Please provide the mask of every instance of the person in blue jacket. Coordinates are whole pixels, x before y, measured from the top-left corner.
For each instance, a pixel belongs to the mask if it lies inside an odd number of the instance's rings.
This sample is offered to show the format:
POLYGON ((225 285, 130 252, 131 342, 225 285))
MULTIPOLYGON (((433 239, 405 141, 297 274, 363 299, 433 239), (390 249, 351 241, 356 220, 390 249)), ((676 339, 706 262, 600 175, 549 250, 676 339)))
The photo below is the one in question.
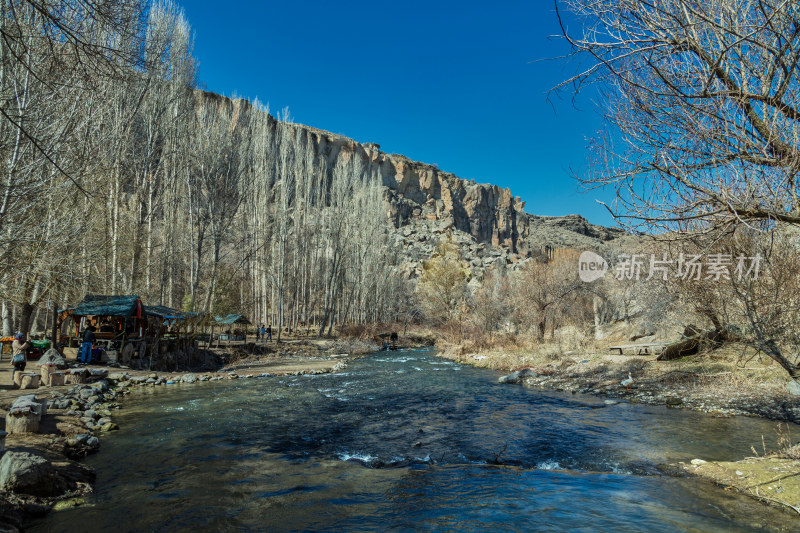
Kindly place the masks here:
POLYGON ((96 338, 94 333, 95 327, 89 324, 84 331, 81 347, 78 356, 78 362, 82 364, 89 364, 92 359, 92 348, 96 338))

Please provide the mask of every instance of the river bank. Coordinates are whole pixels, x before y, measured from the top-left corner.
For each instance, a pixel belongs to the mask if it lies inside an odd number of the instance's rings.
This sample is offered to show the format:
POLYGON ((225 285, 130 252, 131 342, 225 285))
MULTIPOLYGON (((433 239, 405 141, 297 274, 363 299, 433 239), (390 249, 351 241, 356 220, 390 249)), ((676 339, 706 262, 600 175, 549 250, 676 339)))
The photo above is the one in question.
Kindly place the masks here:
POLYGON ((777 421, 800 423, 800 396, 793 395, 786 389, 790 380, 786 372, 770 361, 747 353, 745 346, 731 345, 714 352, 671 361, 656 361, 655 355, 617 355, 599 351, 585 355, 577 351, 564 353, 549 350, 527 351, 490 350, 464 354, 460 346, 445 347, 440 356, 474 366, 509 372, 526 369, 531 371, 518 381, 539 389, 598 395, 613 400, 689 409, 705 412, 715 416, 755 416, 777 421), (631 383, 622 384, 630 375, 631 383))
MULTIPOLYGON (((104 434, 120 429, 114 421, 114 414, 123 406, 124 398, 147 388, 193 386, 201 383, 228 380, 266 379, 290 375, 316 375, 343 370, 350 354, 342 350, 353 346, 329 341, 294 341, 286 344, 267 346, 250 343, 214 350, 222 364, 215 371, 195 372, 163 372, 89 365, 85 367, 91 374, 86 383, 20 390, 12 385, 10 364, 0 367, 0 415, 4 430, 6 415, 12 403, 21 396, 33 394, 47 402, 47 409, 37 433, 11 434, 6 437, 4 458, 0 460, 0 482, 17 490, 0 490, 0 531, 21 531, 30 520, 39 518, 53 510, 61 510, 83 504, 87 495, 93 491, 96 473, 80 461, 89 454, 99 451, 104 434)), ((34 362, 29 362, 29 370, 38 369, 34 362)))

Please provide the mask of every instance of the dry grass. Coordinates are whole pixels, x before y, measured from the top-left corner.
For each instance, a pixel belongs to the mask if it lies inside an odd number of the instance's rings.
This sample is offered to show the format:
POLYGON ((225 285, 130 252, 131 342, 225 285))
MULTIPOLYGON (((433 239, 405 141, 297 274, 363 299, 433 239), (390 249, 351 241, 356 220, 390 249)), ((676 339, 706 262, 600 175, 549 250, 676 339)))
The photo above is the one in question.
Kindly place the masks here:
POLYGON ((459 344, 447 345, 443 351, 443 356, 478 366, 504 371, 532 368, 539 374, 552 375, 581 382, 617 382, 631 373, 639 386, 672 389, 682 394, 724 398, 765 397, 783 393, 788 378, 784 370, 745 345, 729 344, 712 351, 671 361, 656 361, 654 356, 613 355, 607 352, 608 341, 597 342, 576 330, 558 335, 546 342, 538 342, 528 337, 510 335, 499 337, 492 344, 483 339, 476 341, 469 339, 459 344))

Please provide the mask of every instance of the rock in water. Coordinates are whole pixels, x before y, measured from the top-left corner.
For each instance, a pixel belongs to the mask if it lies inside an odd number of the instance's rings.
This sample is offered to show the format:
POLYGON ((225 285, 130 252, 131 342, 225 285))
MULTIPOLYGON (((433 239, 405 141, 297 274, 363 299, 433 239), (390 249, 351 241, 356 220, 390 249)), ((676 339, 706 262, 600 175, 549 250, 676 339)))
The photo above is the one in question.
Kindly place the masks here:
POLYGON ((194 383, 198 380, 197 379, 196 375, 192 374, 186 374, 181 377, 181 381, 185 383, 194 383))
POLYGON ((800 396, 800 384, 796 381, 793 380, 788 383, 786 388, 789 393, 795 396, 800 396))
POLYGON ((531 377, 537 377, 538 375, 530 369, 523 369, 501 377, 498 379, 498 383, 505 383, 514 384, 519 383, 526 378, 531 377))
POLYGON ((681 405, 682 405, 683 401, 681 398, 674 396, 669 396, 665 398, 665 404, 669 407, 677 407, 681 405))
POLYGON ((64 483, 58 476, 52 464, 44 457, 27 452, 15 451, 8 451, 0 460, 0 489, 13 492, 41 496, 52 496, 60 494, 65 490, 64 483))
POLYGON ((41 366, 49 364, 56 365, 60 369, 66 369, 67 367, 66 362, 59 352, 55 348, 51 348, 45 352, 45 353, 39 360, 37 364, 41 366))

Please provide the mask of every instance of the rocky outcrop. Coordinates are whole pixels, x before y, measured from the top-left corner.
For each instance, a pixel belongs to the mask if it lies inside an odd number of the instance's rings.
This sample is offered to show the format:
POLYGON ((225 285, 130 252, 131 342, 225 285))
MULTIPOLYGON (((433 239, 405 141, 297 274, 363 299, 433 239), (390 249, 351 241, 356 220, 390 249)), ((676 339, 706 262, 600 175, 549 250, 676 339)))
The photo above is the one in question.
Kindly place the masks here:
MULTIPOLYGON (((525 257, 564 247, 593 247, 621 236, 623 231, 592 225, 581 216, 547 217, 531 215, 524 211, 525 203, 508 189, 458 178, 454 174, 442 171, 435 165, 413 161, 402 155, 385 153, 375 143, 359 143, 343 136, 304 125, 282 122, 270 116, 270 131, 275 143, 288 143, 292 147, 288 156, 299 173, 318 172, 330 180, 336 170, 346 167, 370 180, 376 180, 385 188, 386 214, 397 229, 422 221, 438 221, 473 237, 476 242, 493 248, 502 247, 510 253, 525 257)), ((219 95, 197 91, 200 105, 228 106, 232 115, 237 115, 242 107, 251 105, 245 100, 232 101, 219 95)))

